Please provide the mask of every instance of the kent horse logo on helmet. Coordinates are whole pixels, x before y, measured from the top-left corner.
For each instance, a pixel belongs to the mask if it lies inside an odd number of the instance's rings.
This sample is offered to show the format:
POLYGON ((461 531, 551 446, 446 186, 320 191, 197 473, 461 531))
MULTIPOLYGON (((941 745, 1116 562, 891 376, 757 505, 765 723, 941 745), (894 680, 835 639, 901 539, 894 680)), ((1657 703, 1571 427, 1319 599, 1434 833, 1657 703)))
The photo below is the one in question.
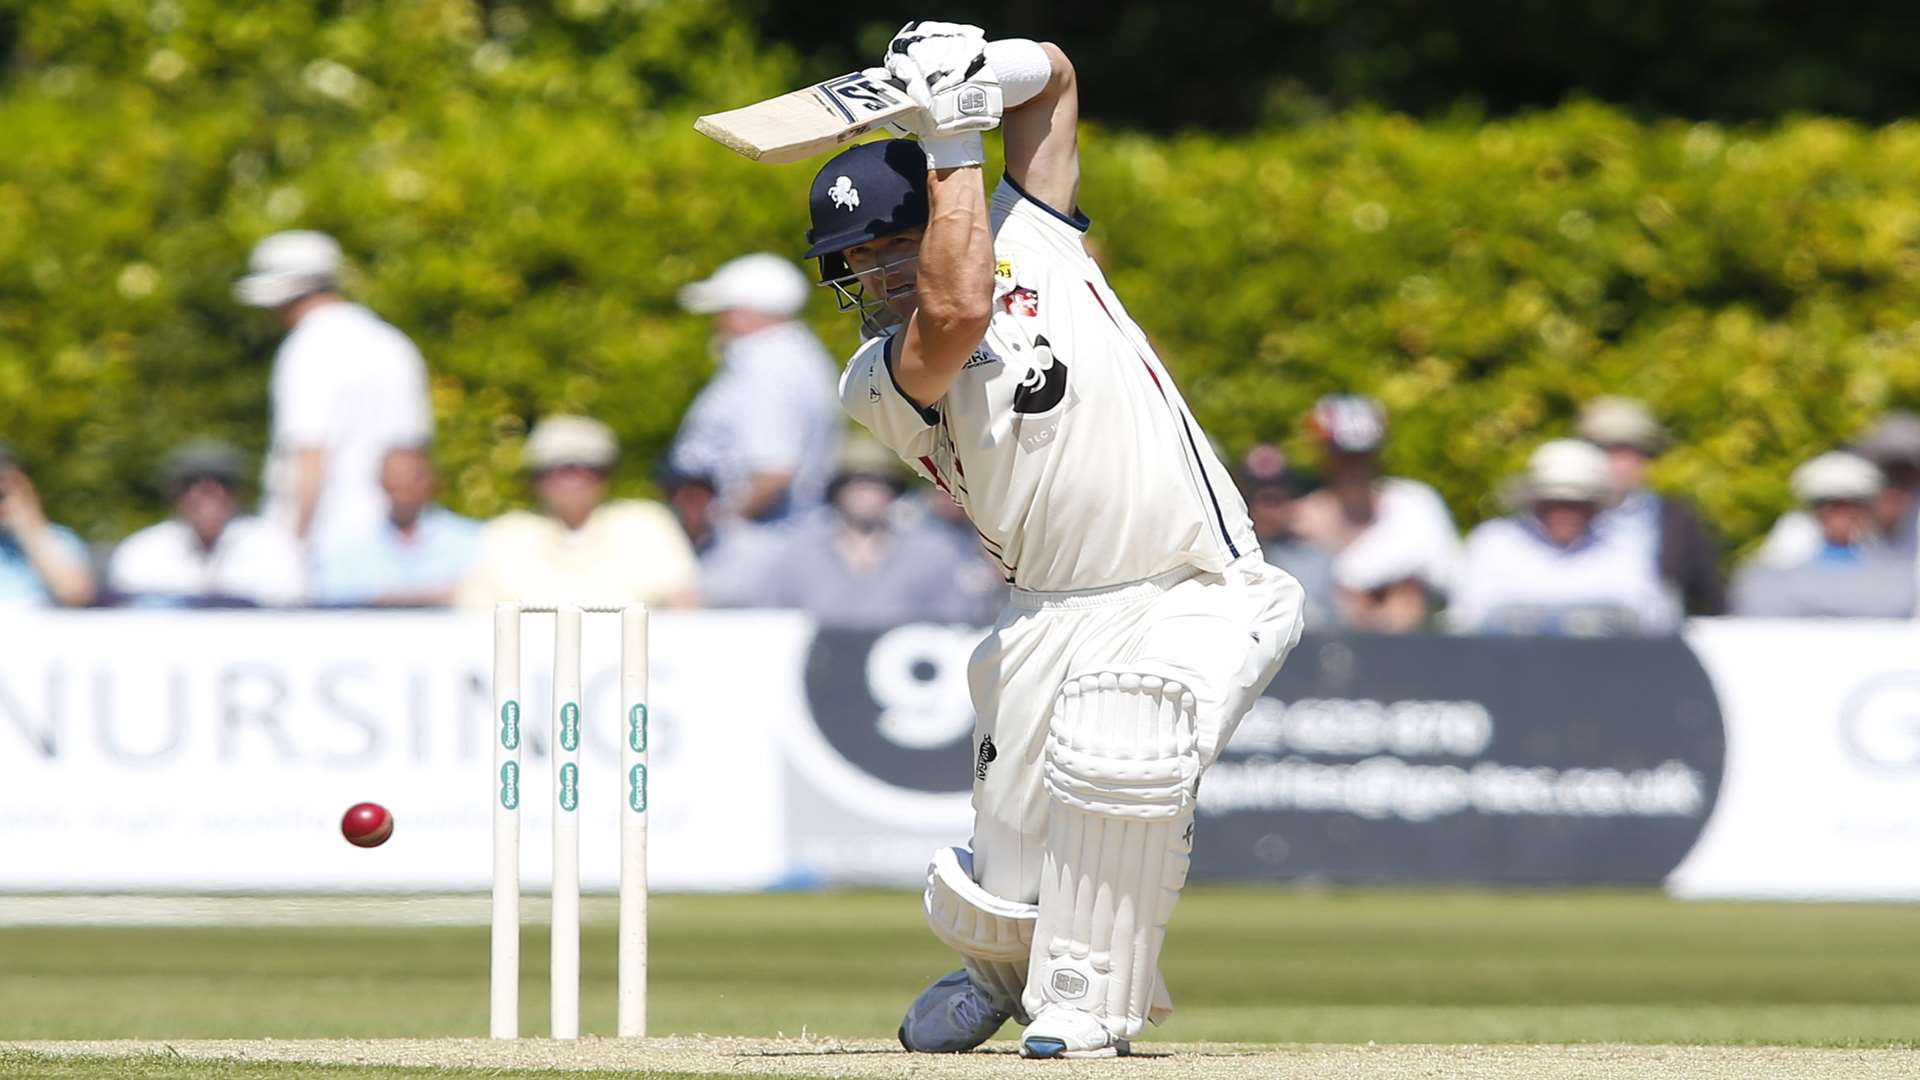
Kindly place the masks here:
POLYGON ((831 158, 816 174, 809 192, 810 223, 805 257, 819 260, 821 285, 834 289, 841 311, 858 311, 864 334, 873 337, 899 321, 876 286, 854 274, 842 253, 848 248, 923 228, 928 220, 926 157, 915 141, 904 139, 887 139, 857 145, 831 158))

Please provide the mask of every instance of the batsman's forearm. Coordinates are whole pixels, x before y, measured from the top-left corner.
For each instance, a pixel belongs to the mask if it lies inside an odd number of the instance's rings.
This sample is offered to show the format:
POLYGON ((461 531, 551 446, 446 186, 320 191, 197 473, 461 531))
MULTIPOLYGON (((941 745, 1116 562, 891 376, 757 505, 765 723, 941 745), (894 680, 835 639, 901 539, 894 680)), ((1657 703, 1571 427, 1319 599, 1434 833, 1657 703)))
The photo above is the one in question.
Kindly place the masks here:
POLYGON ((1073 77, 1073 67, 1062 50, 1051 42, 1037 42, 1027 39, 1004 39, 990 42, 985 51, 988 62, 1001 86, 1004 97, 1004 109, 1008 113, 1031 106, 1038 101, 1056 96, 1067 88, 1073 77))
POLYGON ((989 318, 993 284, 993 245, 980 167, 973 166, 929 172, 929 222, 922 241, 917 279, 919 314, 925 333, 936 336, 954 335, 972 338, 966 342, 967 354, 978 343, 989 318))

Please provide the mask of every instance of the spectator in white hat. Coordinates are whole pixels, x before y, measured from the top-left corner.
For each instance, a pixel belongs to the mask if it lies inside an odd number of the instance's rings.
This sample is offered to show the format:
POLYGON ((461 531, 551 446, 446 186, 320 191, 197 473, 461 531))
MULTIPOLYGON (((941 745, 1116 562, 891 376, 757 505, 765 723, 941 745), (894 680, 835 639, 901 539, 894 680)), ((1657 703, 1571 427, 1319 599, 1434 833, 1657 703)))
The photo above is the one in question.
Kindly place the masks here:
POLYGON ((1719 569, 1719 544, 1697 511, 1685 501, 1654 492, 1645 482, 1649 466, 1667 448, 1668 434, 1642 402, 1624 397, 1599 397, 1585 404, 1575 428, 1581 438, 1601 448, 1606 453, 1612 486, 1612 503, 1603 513, 1603 527, 1643 547, 1665 581, 1678 592, 1688 615, 1717 615, 1726 612, 1725 585, 1719 569))
MULTIPOLYGON (((1885 483, 1874 503, 1877 541, 1920 556, 1920 416, 1898 409, 1883 416, 1848 446, 1851 452, 1877 466, 1885 483)), ((1796 566, 1813 557, 1821 547, 1821 529, 1811 514, 1801 509, 1782 514, 1775 522, 1763 544, 1751 561, 1753 565, 1796 566)))
POLYGON ((1836 450, 1818 456, 1797 468, 1791 478, 1792 488, 1819 532, 1816 546, 1809 556, 1796 564, 1782 565, 1757 560, 1735 575, 1731 605, 1736 615, 1788 617, 1869 617, 1906 618, 1915 614, 1916 586, 1912 555, 1881 543, 1876 507, 1886 487, 1882 471, 1864 457, 1836 450))
POLYGON ((587 417, 560 415, 542 419, 527 437, 522 459, 531 479, 538 512, 513 511, 484 525, 480 536, 480 555, 454 595, 456 607, 486 608, 498 602, 608 604, 639 602, 654 606, 689 606, 698 602, 698 568, 693 551, 672 512, 660 502, 634 499, 607 500, 610 478, 619 455, 616 437, 606 425, 587 417))
POLYGON ((1600 519, 1613 491, 1606 453, 1584 441, 1561 439, 1545 443, 1532 453, 1520 492, 1523 508, 1516 514, 1482 523, 1467 538, 1466 555, 1448 614, 1452 627, 1463 632, 1583 636, 1673 633, 1680 623, 1681 610, 1675 593, 1662 582, 1642 546, 1603 527, 1600 519))
POLYGON ((263 482, 263 516, 311 548, 353 540, 379 527, 388 505, 379 481, 381 459, 393 445, 426 445, 433 430, 426 369, 418 350, 404 334, 341 293, 342 258, 340 246, 324 233, 300 230, 269 235, 252 250, 248 273, 235 283, 234 296, 246 305, 273 310, 287 334, 276 355, 271 382, 272 431, 263 482))
POLYGON ((799 318, 810 288, 802 272, 787 260, 765 253, 742 256, 722 265, 710 278, 684 286, 679 295, 681 306, 690 313, 711 316, 720 370, 692 402, 669 453, 669 466, 675 474, 707 476, 714 483, 720 522, 786 523, 822 505, 844 429, 837 394, 837 366, 799 318))
POLYGON ((1318 400, 1307 422, 1324 449, 1323 486, 1299 500, 1292 514, 1294 530, 1305 540, 1334 554, 1333 572, 1339 619, 1352 629, 1398 633, 1420 629, 1449 587, 1460 552, 1459 533, 1443 500, 1433 488, 1416 480, 1382 475, 1379 456, 1388 430, 1384 410, 1370 397, 1331 394, 1318 400))

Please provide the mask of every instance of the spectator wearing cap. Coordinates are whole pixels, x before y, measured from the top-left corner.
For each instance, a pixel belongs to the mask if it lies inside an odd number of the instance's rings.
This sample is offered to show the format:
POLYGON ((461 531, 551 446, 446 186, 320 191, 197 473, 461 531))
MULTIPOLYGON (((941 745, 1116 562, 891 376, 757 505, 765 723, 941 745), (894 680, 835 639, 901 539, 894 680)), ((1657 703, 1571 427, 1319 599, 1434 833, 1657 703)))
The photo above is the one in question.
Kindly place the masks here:
POLYGON ((173 502, 173 517, 132 534, 115 549, 108 563, 108 586, 119 601, 158 605, 283 607, 299 603, 304 593, 304 574, 299 550, 288 534, 255 517, 239 515, 237 494, 244 466, 239 452, 224 442, 202 438, 182 445, 169 454, 162 467, 162 481, 173 502))
POLYGON ((235 283, 234 294, 242 303, 272 310, 287 333, 275 357, 271 381, 272 428, 264 482, 264 517, 293 534, 311 552, 336 543, 351 543, 375 529, 386 515, 387 502, 378 481, 382 457, 390 447, 428 444, 432 428, 426 369, 418 350, 404 334, 361 305, 348 301, 341 291, 342 252, 338 244, 326 234, 302 230, 275 234, 262 240, 251 253, 248 273, 235 283))
POLYGON ((897 504, 900 517, 913 528, 948 548, 948 561, 954 569, 953 600, 948 620, 989 627, 996 621, 1010 589, 1003 566, 992 553, 964 509, 947 492, 929 484, 920 484, 897 504))
POLYGON ((438 477, 425 447, 403 447, 389 450, 381 460, 380 481, 388 502, 385 519, 365 535, 321 548, 315 557, 314 602, 328 606, 441 607, 448 605, 459 582, 465 577, 478 553, 480 525, 435 503, 438 477))
POLYGON ((1468 536, 1464 560, 1448 614, 1452 627, 1463 632, 1579 636, 1618 634, 1662 635, 1677 631, 1682 612, 1672 591, 1664 585, 1642 545, 1608 529, 1602 513, 1614 490, 1606 453, 1585 441, 1562 439, 1545 443, 1532 453, 1519 495, 1525 506, 1516 514, 1482 523, 1468 536))
POLYGON ((618 443, 609 427, 588 417, 559 415, 540 420, 526 439, 524 455, 538 511, 513 511, 484 525, 475 565, 456 590, 456 606, 481 609, 499 602, 602 604, 641 603, 656 606, 689 606, 698 602, 698 568, 693 551, 670 510, 658 502, 630 499, 608 501, 609 478, 618 458, 618 443))
POLYGON ((1305 540, 1295 529, 1297 501, 1311 483, 1291 467, 1283 451, 1273 445, 1263 444, 1252 448, 1242 459, 1239 474, 1240 487, 1248 505, 1249 514, 1266 562, 1291 574, 1304 588, 1306 628, 1320 633, 1339 628, 1334 599, 1333 557, 1328 551, 1305 540))
MULTIPOLYGON (((1874 504, 1877 541, 1920 556, 1920 418, 1909 412, 1895 411, 1888 413, 1851 444, 1851 451, 1880 469, 1885 482, 1874 504)), ((1822 547, 1822 530, 1811 514, 1797 509, 1779 517, 1752 563, 1776 566, 1796 566, 1811 558, 1822 547)))
POLYGON ((677 474, 705 476, 714 484, 719 518, 761 523, 787 523, 820 506, 844 431, 836 386, 837 367, 810 330, 796 318, 804 307, 809 287, 803 274, 788 261, 770 254, 752 254, 729 261, 706 280, 686 285, 678 296, 684 310, 711 317, 721 367, 692 402, 669 453, 669 465, 677 474))
POLYGON ((72 532, 47 520, 34 484, 6 446, 0 445, 0 607, 85 606, 95 599, 96 583, 85 544, 72 532))
POLYGON ((1876 507, 1884 492, 1885 480, 1878 466, 1856 454, 1836 450, 1818 456, 1799 467, 1791 477, 1792 488, 1819 534, 1812 553, 1796 564, 1780 565, 1758 560, 1737 572, 1732 586, 1732 610, 1737 615, 1788 617, 1869 617, 1906 618, 1916 614, 1916 586, 1912 556, 1880 543, 1876 507))
POLYGON ((908 501, 901 499, 903 480, 894 454, 862 436, 849 441, 831 481, 826 510, 795 526, 784 538, 772 591, 775 606, 805 610, 827 627, 882 628, 910 622, 975 623, 979 605, 954 585, 969 561, 929 528, 908 501))
POLYGON ((1660 575, 1679 596, 1686 612, 1692 615, 1719 615, 1726 611, 1726 594, 1718 563, 1718 543, 1696 510, 1684 501, 1656 493, 1647 486, 1646 474, 1653 460, 1667 448, 1668 435, 1641 401, 1618 397, 1600 397, 1588 403, 1581 411, 1576 430, 1581 438, 1601 448, 1607 457, 1613 502, 1603 513, 1603 527, 1623 541, 1641 545, 1658 569, 1660 575))
POLYGON ((780 534, 769 530, 746 527, 719 514, 715 481, 706 475, 669 472, 663 485, 668 503, 687 536, 699 564, 701 604, 710 608, 759 608, 777 606, 770 591, 779 556, 780 534))
POLYGON ((1434 489, 1420 481, 1382 475, 1380 455, 1388 429, 1381 405, 1367 397, 1332 394, 1319 400, 1307 421, 1324 452, 1323 487, 1301 498, 1293 516, 1295 529, 1303 539, 1332 553, 1337 606, 1342 622, 1354 629, 1384 632, 1408 632, 1420 628, 1449 586, 1461 552, 1458 531, 1445 504, 1434 489))

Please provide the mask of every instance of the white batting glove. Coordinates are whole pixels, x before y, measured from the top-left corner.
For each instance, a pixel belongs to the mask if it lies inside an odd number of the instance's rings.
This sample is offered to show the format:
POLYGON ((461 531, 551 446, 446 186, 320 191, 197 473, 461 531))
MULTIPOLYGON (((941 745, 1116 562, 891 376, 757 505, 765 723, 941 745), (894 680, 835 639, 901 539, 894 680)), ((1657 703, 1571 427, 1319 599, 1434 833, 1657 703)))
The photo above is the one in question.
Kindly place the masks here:
POLYGON ((885 61, 890 80, 921 106, 920 114, 909 114, 901 124, 919 136, 928 155, 930 167, 938 169, 981 164, 985 156, 980 134, 999 125, 1003 106, 1002 88, 986 58, 986 39, 980 28, 962 24, 935 22, 910 22, 891 40, 885 61))

